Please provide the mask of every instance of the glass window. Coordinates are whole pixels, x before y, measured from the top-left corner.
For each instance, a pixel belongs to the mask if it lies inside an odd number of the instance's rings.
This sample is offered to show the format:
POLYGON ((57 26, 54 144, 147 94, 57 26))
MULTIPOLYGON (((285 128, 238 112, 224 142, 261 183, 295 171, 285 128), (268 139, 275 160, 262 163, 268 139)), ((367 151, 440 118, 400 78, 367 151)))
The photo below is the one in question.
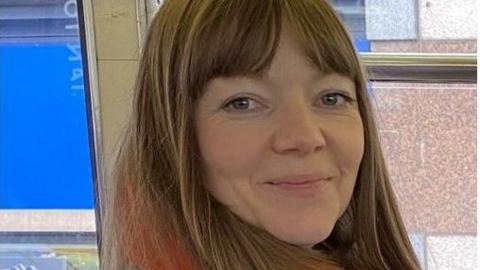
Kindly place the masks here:
POLYGON ((76 0, 49 0, 45 1, 27 0, 2 0, 0 7, 0 155, 0 269, 98 269, 93 182, 94 169, 92 165, 86 96, 83 73, 82 44, 80 40, 76 0))

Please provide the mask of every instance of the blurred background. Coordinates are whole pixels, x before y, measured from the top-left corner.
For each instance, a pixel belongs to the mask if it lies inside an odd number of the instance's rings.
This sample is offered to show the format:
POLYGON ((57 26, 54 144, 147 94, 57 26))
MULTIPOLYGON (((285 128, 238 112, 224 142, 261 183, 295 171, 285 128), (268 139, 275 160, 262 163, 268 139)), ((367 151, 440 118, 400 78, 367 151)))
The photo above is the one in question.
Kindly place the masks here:
MULTIPOLYGON (((0 269, 80 269, 99 269, 97 239, 99 231, 101 195, 103 179, 109 176, 115 144, 128 116, 132 89, 144 32, 152 15, 162 2, 152 0, 0 0, 0 269)), ((370 93, 376 109, 382 143, 402 213, 423 269, 476 270, 476 149, 477 31, 478 2, 473 0, 332 0, 333 4, 345 22, 368 70, 370 93)))

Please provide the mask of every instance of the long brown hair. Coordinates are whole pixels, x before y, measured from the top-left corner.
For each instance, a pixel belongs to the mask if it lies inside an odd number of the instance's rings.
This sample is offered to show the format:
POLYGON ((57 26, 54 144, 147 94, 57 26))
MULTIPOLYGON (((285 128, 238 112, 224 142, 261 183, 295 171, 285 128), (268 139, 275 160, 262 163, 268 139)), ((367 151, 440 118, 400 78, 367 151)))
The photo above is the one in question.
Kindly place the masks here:
POLYGON ((398 210, 383 158, 362 68, 350 38, 335 12, 326 0, 166 0, 156 14, 150 26, 144 45, 134 92, 133 112, 119 150, 114 174, 106 186, 108 192, 104 207, 102 254, 102 269, 121 269, 133 263, 142 269, 263 269, 379 269, 420 269, 398 210), (270 64, 278 45, 281 27, 288 23, 311 61, 324 73, 334 72, 350 77, 355 83, 365 135, 365 149, 352 199, 346 211, 337 222, 331 235, 311 251, 280 241, 268 233, 241 220, 210 196, 202 184, 202 170, 193 122, 196 103, 208 81, 216 77, 260 73, 270 64))

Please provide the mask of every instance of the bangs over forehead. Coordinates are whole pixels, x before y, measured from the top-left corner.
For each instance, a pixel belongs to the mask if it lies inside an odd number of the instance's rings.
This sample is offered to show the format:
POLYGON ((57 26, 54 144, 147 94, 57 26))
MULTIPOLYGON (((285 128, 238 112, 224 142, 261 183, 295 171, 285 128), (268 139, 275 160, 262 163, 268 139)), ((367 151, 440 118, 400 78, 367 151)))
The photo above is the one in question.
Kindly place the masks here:
POLYGON ((195 99, 201 94, 201 90, 210 79, 221 76, 232 76, 262 73, 271 63, 279 43, 282 27, 288 24, 301 45, 305 54, 316 67, 323 73, 330 73, 334 72, 347 76, 356 82, 360 71, 353 46, 342 24, 326 1, 270 0, 245 0, 225 1, 199 1, 196 12, 192 11, 191 26, 186 34, 192 47, 183 49, 191 52, 185 54, 189 59, 188 76, 189 87, 195 99))

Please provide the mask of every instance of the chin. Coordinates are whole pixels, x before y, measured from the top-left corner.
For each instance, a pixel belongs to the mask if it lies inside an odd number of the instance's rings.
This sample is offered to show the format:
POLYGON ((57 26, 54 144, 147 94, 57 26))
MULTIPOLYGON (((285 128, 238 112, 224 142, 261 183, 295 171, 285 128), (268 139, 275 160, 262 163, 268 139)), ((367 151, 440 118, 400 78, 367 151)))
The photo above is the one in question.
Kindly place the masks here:
POLYGON ((274 236, 279 239, 290 244, 307 248, 311 248, 315 245, 327 239, 333 230, 335 224, 325 224, 321 227, 317 227, 299 229, 297 225, 296 229, 291 227, 288 229, 274 228, 270 228, 269 232, 274 236))

